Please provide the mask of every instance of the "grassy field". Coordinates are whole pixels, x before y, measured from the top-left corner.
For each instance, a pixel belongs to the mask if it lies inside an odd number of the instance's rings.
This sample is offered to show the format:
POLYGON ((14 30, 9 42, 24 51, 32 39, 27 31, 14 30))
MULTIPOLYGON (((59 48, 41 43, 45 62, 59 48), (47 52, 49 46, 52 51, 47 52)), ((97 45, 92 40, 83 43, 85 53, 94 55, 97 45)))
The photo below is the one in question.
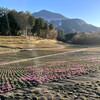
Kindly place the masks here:
POLYGON ((71 45, 56 41, 57 40, 50 40, 44 39, 44 40, 36 38, 31 37, 24 38, 26 37, 0 37, 0 67, 0 96, 1 100, 53 100, 100 100, 100 77, 99 73, 100 67, 100 47, 98 46, 87 46, 71 45), (42 57, 40 56, 44 56, 46 57, 31 60, 30 57, 31 58, 42 57), (69 52, 72 51, 79 50, 81 49, 85 49, 83 51, 73 52, 69 52), (9 64, 9 63, 10 62, 14 61, 18 61, 19 60, 20 62, 9 64), (23 59, 30 59, 30 60, 26 61, 28 60, 22 62, 23 59), (52 55, 53 54, 59 54, 57 53, 61 53, 63 54, 57 55, 52 55), (46 55, 51 55, 53 56, 48 56, 46 55), (8 63, 8 64, 5 64, 7 61, 8 63), (64 52, 68 52, 66 53, 62 53, 64 52))

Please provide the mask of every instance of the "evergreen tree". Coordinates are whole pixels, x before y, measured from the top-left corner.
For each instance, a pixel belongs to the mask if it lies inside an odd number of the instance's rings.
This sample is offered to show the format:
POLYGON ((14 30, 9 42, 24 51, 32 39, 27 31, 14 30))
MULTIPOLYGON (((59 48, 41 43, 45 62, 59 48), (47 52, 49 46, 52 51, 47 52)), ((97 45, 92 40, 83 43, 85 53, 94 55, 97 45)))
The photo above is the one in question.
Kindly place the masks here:
POLYGON ((44 27, 45 22, 44 21, 42 18, 37 18, 35 21, 35 25, 34 25, 32 30, 33 34, 37 34, 35 35, 41 37, 42 35, 42 31, 44 27))
POLYGON ((43 38, 47 38, 47 36, 49 33, 49 25, 46 23, 45 22, 44 29, 44 34, 43 38))
POLYGON ((59 40, 63 40, 64 36, 64 31, 61 27, 58 31, 57 39, 59 40))
POLYGON ((54 28, 53 24, 50 24, 49 27, 50 30, 53 30, 54 28))

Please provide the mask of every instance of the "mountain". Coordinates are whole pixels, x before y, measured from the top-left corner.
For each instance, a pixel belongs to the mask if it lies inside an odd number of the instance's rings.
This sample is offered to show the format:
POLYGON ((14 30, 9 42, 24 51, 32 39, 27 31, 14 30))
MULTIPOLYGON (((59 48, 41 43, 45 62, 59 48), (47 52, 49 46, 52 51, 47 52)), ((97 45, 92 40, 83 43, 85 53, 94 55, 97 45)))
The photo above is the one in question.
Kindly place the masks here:
POLYGON ((41 11, 34 13, 33 12, 33 16, 37 17, 38 19, 39 17, 43 18, 48 21, 55 20, 59 20, 68 19, 68 18, 60 14, 51 12, 46 10, 41 10, 41 11))
POLYGON ((100 28, 92 25, 90 24, 88 24, 84 21, 80 19, 70 19, 66 20, 62 20, 61 23, 62 24, 58 27, 57 25, 57 28, 61 28, 60 27, 64 29, 67 33, 72 32, 72 33, 75 32, 93 32, 100 31, 100 28))
POLYGON ((48 23, 51 23, 55 25, 56 29, 61 28, 63 28, 64 29, 66 33, 77 32, 91 32, 100 31, 100 27, 97 27, 93 25, 87 23, 83 20, 77 18, 73 19, 68 18, 60 14, 51 12, 46 10, 41 10, 41 11, 34 13, 33 12, 33 16, 35 16, 37 18, 42 17, 40 18, 44 18, 48 23))

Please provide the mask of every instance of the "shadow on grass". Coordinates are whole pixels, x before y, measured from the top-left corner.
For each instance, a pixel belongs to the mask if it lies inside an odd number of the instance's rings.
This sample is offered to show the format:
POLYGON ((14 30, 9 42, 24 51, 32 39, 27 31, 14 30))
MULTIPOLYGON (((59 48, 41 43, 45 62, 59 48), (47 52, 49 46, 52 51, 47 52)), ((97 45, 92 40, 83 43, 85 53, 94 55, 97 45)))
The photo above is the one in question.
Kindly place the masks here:
POLYGON ((23 49, 19 47, 14 47, 8 46, 0 46, 1 48, 5 48, 16 49, 23 49))

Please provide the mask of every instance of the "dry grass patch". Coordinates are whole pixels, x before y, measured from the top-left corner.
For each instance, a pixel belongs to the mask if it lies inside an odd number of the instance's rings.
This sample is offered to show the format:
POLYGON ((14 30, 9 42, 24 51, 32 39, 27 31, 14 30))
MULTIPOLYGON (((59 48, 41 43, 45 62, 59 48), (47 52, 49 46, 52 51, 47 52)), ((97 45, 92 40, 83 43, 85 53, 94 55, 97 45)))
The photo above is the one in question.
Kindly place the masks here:
POLYGON ((91 47, 86 50, 86 51, 91 52, 100 52, 100 47, 91 47))

